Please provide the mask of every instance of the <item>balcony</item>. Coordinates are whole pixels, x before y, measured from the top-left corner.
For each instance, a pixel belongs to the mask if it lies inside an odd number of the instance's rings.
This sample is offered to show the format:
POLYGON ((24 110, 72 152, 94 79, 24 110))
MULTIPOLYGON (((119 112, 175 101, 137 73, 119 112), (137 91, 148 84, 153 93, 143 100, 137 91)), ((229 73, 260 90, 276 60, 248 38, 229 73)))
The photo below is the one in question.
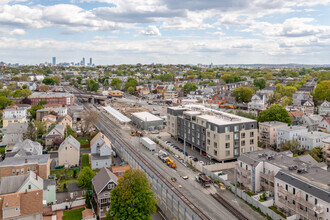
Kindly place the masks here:
POLYGON ((265 191, 269 191, 274 192, 274 187, 269 184, 267 184, 264 182, 260 181, 260 185, 263 187, 265 191))
POLYGON ((244 184, 246 186, 251 184, 251 177, 245 177, 238 174, 238 180, 239 182, 244 184))
POLYGON ((264 178, 265 179, 274 183, 274 178, 275 174, 274 176, 274 171, 271 171, 269 174, 267 173, 260 172, 260 177, 264 178))
POLYGON ((241 175, 247 177, 251 176, 251 170, 247 170, 239 166, 237 166, 237 169, 240 174, 241 175))

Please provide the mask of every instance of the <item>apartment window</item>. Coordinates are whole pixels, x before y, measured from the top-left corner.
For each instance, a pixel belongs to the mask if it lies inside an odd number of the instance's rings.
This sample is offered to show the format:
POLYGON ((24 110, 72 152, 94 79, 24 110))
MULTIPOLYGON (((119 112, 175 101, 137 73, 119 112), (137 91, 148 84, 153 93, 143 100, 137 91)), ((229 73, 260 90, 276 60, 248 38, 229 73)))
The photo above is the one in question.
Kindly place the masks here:
POLYGON ((292 200, 292 204, 295 205, 295 200, 292 200))
POLYGON ((208 138, 207 140, 207 144, 210 144, 210 140, 208 138))
POLYGON ((226 135, 225 138, 226 141, 230 140, 230 135, 226 135))
POLYGON ((226 148, 230 148, 230 143, 226 143, 225 146, 226 148))
POLYGON ((28 189, 30 190, 31 189, 31 185, 28 185, 28 189))
POLYGON ((195 129, 195 126, 192 122, 192 129, 195 129))
POLYGON ((193 136, 192 138, 192 142, 195 142, 195 138, 193 136))
POLYGON ((24 172, 24 168, 22 168, 21 171, 22 175, 24 172))
POLYGON ((234 155, 238 155, 239 153, 238 154, 238 149, 234 149, 234 155))
POLYGON ((314 204, 317 205, 318 204, 318 200, 315 198, 314 204))
POLYGON ((210 152, 210 147, 207 147, 207 152, 210 152))
POLYGON ((218 127, 215 127, 215 132, 218 132, 218 127))
POLYGON ((241 148, 241 152, 242 154, 245 153, 245 148, 241 148))
POLYGON ((306 194, 305 199, 308 203, 308 194, 306 194))
POLYGON ((239 134, 235 133, 234 135, 234 139, 237 140, 239 138, 239 134))
POLYGON ((229 127, 225 127, 225 132, 229 132, 229 127))
POLYGON ((254 144, 254 139, 251 139, 250 142, 250 144, 254 144))
POLYGON ((235 126, 234 129, 235 132, 238 132, 239 130, 239 126, 235 126))
POLYGON ((197 133, 197 138, 200 138, 200 133, 197 133))
POLYGON ((251 124, 251 129, 255 128, 254 127, 254 124, 251 124))
POLYGON ((288 192, 288 187, 287 183, 285 187, 286 189, 288 192))
POLYGON ((241 141, 241 146, 245 146, 245 141, 243 141, 245 140, 241 141))
POLYGON ((210 137, 210 132, 207 132, 207 137, 210 137))
POLYGON ((254 151, 254 147, 252 145, 250 148, 250 152, 254 151))
POLYGON ((245 125, 244 124, 241 126, 242 130, 246 129, 245 128, 245 125))
POLYGON ((245 133, 241 133, 241 138, 245 138, 245 133))
POLYGON ((226 151, 225 154, 227 156, 231 155, 230 154, 230 151, 226 151))
POLYGON ((296 191, 294 187, 293 189, 293 193, 295 196, 296 191))
POLYGON ((217 156, 217 152, 218 151, 214 150, 214 155, 217 156))
POLYGON ((15 169, 12 169, 12 173, 15 174, 15 169))
POLYGON ((217 148, 217 144, 218 143, 214 142, 214 148, 217 148))
POLYGON ((254 137, 254 132, 250 132, 250 137, 254 137))
POLYGON ((204 125, 204 121, 202 121, 202 125, 204 125))
POLYGON ((217 135, 215 133, 214 135, 214 139, 216 140, 217 139, 217 135))

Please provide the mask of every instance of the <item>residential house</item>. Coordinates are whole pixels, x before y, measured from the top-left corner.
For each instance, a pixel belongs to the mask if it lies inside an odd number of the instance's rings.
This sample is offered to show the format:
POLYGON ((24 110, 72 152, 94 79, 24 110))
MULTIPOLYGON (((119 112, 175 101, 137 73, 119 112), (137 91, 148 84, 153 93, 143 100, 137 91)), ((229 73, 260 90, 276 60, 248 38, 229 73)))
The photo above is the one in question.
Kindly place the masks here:
POLYGON ((150 94, 150 90, 149 87, 145 86, 140 86, 142 87, 138 89, 137 87, 137 91, 140 95, 141 96, 147 95, 150 94))
POLYGON ((319 123, 321 122, 323 118, 321 116, 317 115, 312 115, 308 116, 304 115, 304 117, 303 115, 300 121, 300 125, 305 126, 308 128, 308 131, 317 131, 319 123))
POLYGON ((110 206, 110 191, 117 186, 118 177, 106 168, 103 167, 94 177, 92 180, 93 192, 93 197, 92 195, 93 200, 92 204, 96 214, 101 220, 105 219, 107 211, 109 210, 110 206))
POLYGON ((314 131, 310 131, 312 132, 304 132, 297 135, 299 137, 297 138, 300 144, 300 148, 307 149, 305 150, 310 150, 316 147, 321 147, 322 145, 322 140, 326 139, 326 138, 330 137, 330 134, 329 134, 322 132, 314 131))
POLYGON ((98 169, 104 167, 110 167, 112 163, 112 148, 110 140, 101 132, 100 132, 91 140, 90 144, 91 150, 91 165, 92 169, 98 169))
POLYGON ((259 138, 260 142, 264 144, 266 146, 273 146, 277 144, 277 129, 280 128, 284 127, 288 127, 288 124, 286 123, 275 121, 271 121, 269 122, 265 122, 259 123, 259 138))
POLYGON ((164 94, 164 93, 166 90, 166 86, 160 85, 157 84, 155 88, 155 92, 158 94, 164 94))
POLYGON ((266 109, 266 95, 261 95, 263 96, 256 94, 251 98, 251 102, 248 103, 248 109, 251 110, 257 110, 261 111, 265 109, 266 109))
POLYGON ((183 97, 184 95, 184 91, 183 87, 175 87, 174 90, 175 91, 179 92, 178 93, 178 97, 183 97))
POLYGON ((170 91, 168 90, 164 92, 164 99, 166 100, 177 99, 178 97, 178 92, 176 91, 170 91))
POLYGON ((292 126, 295 126, 299 124, 299 122, 304 114, 302 111, 296 110, 289 110, 288 113, 290 117, 292 122, 292 126))
POLYGON ((319 124, 317 129, 320 130, 330 132, 330 118, 323 118, 321 122, 319 124))
POLYGON ((303 104, 301 108, 305 116, 306 115, 308 116, 314 114, 314 102, 312 101, 308 101, 310 100, 307 101, 303 104))
POLYGON ((1 219, 6 220, 13 220, 11 219, 20 220, 20 219, 24 220, 28 219, 41 220, 43 219, 43 191, 40 189, 34 190, 23 192, 12 193, 0 196, 0 215, 1 219))
POLYGON ((111 169, 112 173, 114 173, 119 179, 128 169, 129 171, 130 167, 127 163, 127 165, 117 166, 112 166, 111 169))
POLYGON ((323 139, 322 142, 322 148, 324 160, 327 165, 330 166, 330 136, 329 138, 323 139))
POLYGON ((259 90, 255 93, 257 94, 261 97, 266 96, 266 100, 270 99, 274 93, 275 87, 267 87, 261 90, 259 90))
POLYGON ((310 92, 300 91, 295 92, 292 96, 293 102, 292 100, 292 105, 295 106, 301 106, 307 101, 311 101, 313 100, 313 96, 311 96, 310 92))
POLYGON ((63 165, 66 167, 79 166, 80 154, 80 144, 73 136, 69 135, 61 144, 58 150, 58 165, 63 165))
POLYGON ((23 156, 38 155, 42 155, 42 151, 43 149, 42 145, 38 142, 31 141, 30 139, 27 139, 23 141, 18 141, 14 146, 11 152, 7 152, 6 155, 6 157, 18 157, 23 156))
MULTIPOLYGON (((36 120, 40 121, 42 120, 44 116, 49 115, 51 111, 50 112, 50 108, 43 108, 45 109, 40 109, 36 111, 36 120)), ((55 118, 56 118, 56 117, 54 114, 55 118)))
POLYGON ((67 127, 68 126, 72 128, 72 119, 70 115, 66 115, 64 116, 59 116, 57 119, 58 124, 63 126, 65 130, 67 127))
POLYGON ((3 134, 3 138, 1 143, 0 144, 2 146, 6 146, 6 152, 8 152, 12 151, 14 145, 18 142, 23 140, 23 138, 27 132, 28 123, 27 122, 25 123, 16 123, 10 124, 5 128, 2 129, 3 134))
POLYGON ((42 179, 48 179, 48 178, 50 174, 50 165, 51 161, 50 156, 49 154, 44 154, 42 155, 36 155, 20 157, 7 157, 1 162, 0 163, 0 178, 2 177, 19 175, 23 175, 28 173, 32 171, 36 172, 42 179))
POLYGON ((56 123, 56 116, 51 114, 47 114, 49 115, 46 115, 42 117, 42 121, 46 123, 46 125, 47 131, 50 127, 50 126, 56 123))
POLYGON ((326 116, 330 116, 330 102, 326 101, 328 100, 323 100, 325 101, 319 106, 318 111, 319 115, 326 116))
POLYGON ((118 98, 122 98, 123 96, 123 92, 119 90, 111 90, 111 92, 110 90, 108 94, 113 97, 118 98))
POLYGON ((69 183, 68 186, 68 199, 71 201, 84 198, 86 194, 87 192, 88 194, 88 189, 87 187, 83 188, 80 188, 78 184, 79 183, 73 182, 75 183, 69 183))
POLYGON ((191 91, 189 92, 191 93, 187 94, 187 98, 189 99, 200 100, 204 100, 202 99, 206 98, 203 93, 203 91, 199 90, 195 90, 197 91, 191 91))
POLYGON ((51 130, 45 137, 46 145, 47 146, 53 146, 53 142, 55 138, 58 138, 63 139, 64 137, 64 133, 65 129, 63 125, 58 125, 58 124, 52 129, 51 130))
POLYGON ((7 127, 9 124, 16 123, 24 123, 28 120, 26 119, 27 111, 26 109, 16 108, 9 108, 11 109, 7 109, 3 110, 3 119, 2 117, 3 123, 3 127, 7 127))
POLYGON ((212 100, 207 100, 207 103, 210 104, 214 104, 219 105, 223 103, 225 103, 225 101, 224 97, 219 94, 214 95, 211 99, 212 100))
POLYGON ((277 148, 280 149, 281 145, 286 142, 288 141, 292 141, 295 139, 297 139, 299 134, 302 133, 306 132, 309 130, 305 127, 301 126, 293 126, 287 127, 289 126, 285 127, 284 127, 277 129, 277 148))

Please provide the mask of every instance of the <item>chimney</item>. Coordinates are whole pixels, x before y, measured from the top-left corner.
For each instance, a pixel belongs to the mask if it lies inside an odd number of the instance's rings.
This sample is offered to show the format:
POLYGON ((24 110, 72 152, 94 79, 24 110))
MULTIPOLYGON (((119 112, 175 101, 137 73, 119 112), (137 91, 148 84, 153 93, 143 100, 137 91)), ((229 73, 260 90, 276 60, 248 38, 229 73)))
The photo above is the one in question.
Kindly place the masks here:
POLYGON ((26 157, 25 162, 26 164, 28 161, 26 157))
POLYGON ((36 180, 38 180, 38 171, 36 169, 36 180))
POLYGON ((25 189, 25 194, 27 194, 27 189, 25 189))

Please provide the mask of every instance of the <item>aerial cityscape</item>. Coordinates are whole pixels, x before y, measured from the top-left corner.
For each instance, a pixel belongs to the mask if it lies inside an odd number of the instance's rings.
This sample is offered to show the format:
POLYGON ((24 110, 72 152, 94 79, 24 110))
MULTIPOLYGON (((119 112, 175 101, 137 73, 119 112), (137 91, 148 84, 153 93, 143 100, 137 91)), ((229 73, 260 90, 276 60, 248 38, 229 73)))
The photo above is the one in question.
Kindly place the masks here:
POLYGON ((189 0, 176 1, 168 0, 135 1, 131 0, 56 0, 2 0, 0 6, 0 219, 7 220, 148 220, 272 220, 330 220, 330 1, 288 0, 211 1, 189 0))

